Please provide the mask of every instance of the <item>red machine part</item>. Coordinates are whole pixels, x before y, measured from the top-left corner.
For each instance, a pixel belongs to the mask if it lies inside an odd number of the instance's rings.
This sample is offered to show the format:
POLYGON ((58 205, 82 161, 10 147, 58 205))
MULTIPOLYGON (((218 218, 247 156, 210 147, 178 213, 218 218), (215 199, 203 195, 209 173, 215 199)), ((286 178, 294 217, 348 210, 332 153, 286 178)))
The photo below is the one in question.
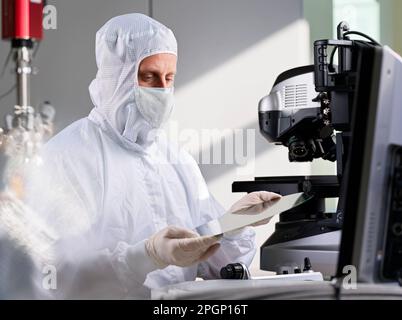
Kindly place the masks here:
POLYGON ((24 39, 41 40, 43 37, 43 29, 42 25, 43 17, 43 12, 44 0, 2 0, 2 39, 24 39))

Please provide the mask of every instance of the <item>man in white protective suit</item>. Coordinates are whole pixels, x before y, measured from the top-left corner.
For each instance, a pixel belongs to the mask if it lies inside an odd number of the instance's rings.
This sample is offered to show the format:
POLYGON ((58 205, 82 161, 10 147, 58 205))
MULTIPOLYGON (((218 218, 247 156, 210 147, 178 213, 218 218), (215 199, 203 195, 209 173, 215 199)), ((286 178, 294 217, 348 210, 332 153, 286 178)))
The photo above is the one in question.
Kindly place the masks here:
MULTIPOLYGON (((177 42, 171 30, 146 15, 129 14, 112 18, 96 34, 96 60, 99 71, 88 89, 94 106, 89 116, 72 124, 51 139, 45 147, 43 171, 27 185, 27 201, 52 230, 52 250, 57 278, 57 288, 49 292, 52 298, 149 298, 151 289, 194 279, 198 277, 205 279, 219 278, 220 269, 228 263, 239 262, 250 265, 255 253, 254 230, 250 226, 221 237, 199 236, 195 231, 196 227, 220 216, 226 211, 210 194, 196 162, 188 153, 168 142, 159 130, 168 119, 173 107, 173 89, 177 58, 177 42)), ((235 210, 258 204, 264 204, 280 196, 263 191, 247 194, 230 209, 235 210)))

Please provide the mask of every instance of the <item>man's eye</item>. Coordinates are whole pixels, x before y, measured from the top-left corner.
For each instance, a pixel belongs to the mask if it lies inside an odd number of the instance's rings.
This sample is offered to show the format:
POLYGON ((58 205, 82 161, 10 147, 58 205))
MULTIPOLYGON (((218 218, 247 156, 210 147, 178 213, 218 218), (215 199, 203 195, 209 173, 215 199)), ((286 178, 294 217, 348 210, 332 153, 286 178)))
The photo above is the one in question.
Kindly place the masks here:
POLYGON ((145 81, 151 81, 153 78, 153 76, 149 74, 147 75, 143 75, 142 79, 145 81))

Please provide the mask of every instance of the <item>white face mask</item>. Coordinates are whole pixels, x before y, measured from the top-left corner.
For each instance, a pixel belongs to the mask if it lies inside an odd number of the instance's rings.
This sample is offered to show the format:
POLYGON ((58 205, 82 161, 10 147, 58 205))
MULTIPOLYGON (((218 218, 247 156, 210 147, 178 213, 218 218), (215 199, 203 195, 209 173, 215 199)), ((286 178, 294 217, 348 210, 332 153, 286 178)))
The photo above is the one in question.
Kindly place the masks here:
POLYGON ((160 88, 146 87, 138 86, 137 102, 137 106, 139 111, 148 123, 154 128, 159 128, 163 126, 163 124, 167 122, 172 112, 174 104, 174 91, 173 87, 169 88, 160 88))

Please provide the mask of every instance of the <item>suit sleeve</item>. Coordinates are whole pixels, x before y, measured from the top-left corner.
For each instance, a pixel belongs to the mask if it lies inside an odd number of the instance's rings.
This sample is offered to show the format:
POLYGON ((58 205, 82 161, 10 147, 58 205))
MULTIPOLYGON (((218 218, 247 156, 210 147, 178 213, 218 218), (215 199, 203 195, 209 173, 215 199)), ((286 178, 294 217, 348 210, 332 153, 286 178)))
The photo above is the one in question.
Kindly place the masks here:
POLYGON ((123 298, 130 296, 137 298, 148 298, 149 293, 143 285, 148 273, 154 271, 157 267, 147 253, 145 247, 145 240, 134 244, 121 241, 111 247, 102 242, 102 232, 99 227, 102 189, 92 177, 96 175, 90 171, 96 166, 90 166, 85 170, 77 170, 77 166, 72 166, 66 158, 55 156, 51 159, 47 159, 45 169, 35 173, 29 177, 27 186, 28 190, 26 201, 40 221, 47 236, 42 238, 47 240, 43 243, 53 255, 49 261, 39 260, 40 269, 46 264, 55 265, 57 272, 57 288, 53 290, 42 290, 40 283, 38 287, 44 297, 66 299, 123 298))

